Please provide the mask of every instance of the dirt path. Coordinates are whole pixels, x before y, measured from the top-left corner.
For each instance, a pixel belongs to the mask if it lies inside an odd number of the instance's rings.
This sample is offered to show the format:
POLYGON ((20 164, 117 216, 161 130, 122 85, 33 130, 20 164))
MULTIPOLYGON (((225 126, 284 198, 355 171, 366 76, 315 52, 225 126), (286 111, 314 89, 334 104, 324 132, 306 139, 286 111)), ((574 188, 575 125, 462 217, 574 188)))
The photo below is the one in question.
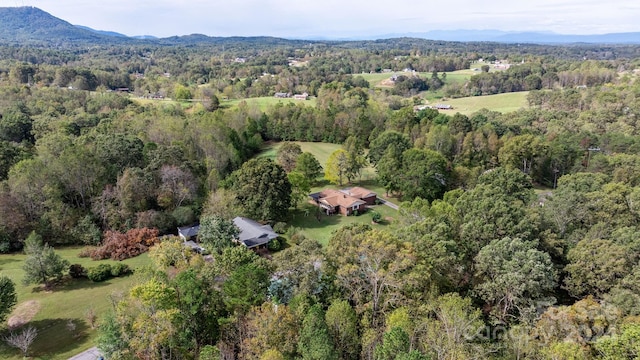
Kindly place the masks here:
POLYGON ((10 316, 7 322, 9 328, 14 329, 22 326, 26 324, 33 319, 40 309, 41 305, 39 301, 35 300, 29 300, 18 305, 14 310, 10 316))

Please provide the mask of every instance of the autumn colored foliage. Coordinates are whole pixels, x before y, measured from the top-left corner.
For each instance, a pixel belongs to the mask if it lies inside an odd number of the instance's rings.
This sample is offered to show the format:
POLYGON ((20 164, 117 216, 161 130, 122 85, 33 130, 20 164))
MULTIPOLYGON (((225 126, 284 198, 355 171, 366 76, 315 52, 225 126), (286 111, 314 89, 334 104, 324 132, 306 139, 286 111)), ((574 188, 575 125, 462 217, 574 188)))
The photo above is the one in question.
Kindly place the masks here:
POLYGON ((122 260, 137 256, 145 252, 158 241, 158 229, 142 228, 138 229, 132 229, 124 233, 113 231, 105 231, 103 245, 92 252, 91 258, 95 260, 109 259, 116 260, 122 260))

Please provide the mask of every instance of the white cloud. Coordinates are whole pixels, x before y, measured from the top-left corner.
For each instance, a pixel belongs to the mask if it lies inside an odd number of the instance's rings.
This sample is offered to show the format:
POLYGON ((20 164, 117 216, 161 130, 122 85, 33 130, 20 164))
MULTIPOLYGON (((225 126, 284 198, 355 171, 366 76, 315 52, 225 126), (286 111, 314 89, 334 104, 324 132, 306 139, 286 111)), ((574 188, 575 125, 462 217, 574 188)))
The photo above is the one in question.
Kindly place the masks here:
POLYGON ((375 0, 309 0, 305 1, 287 0, 251 0, 217 1, 193 0, 188 2, 173 0, 105 0, 99 1, 71 0, 0 0, 0 6, 33 5, 72 23, 99 29, 117 31, 130 35, 147 34, 166 36, 199 33, 215 36, 246 35, 265 35, 302 37, 315 35, 341 36, 412 32, 422 32, 441 29, 492 29, 516 31, 551 31, 571 34, 639 31, 640 5, 626 0, 540 0, 533 2, 506 0, 495 0, 488 2, 460 0, 419 2, 406 0, 385 1, 375 0))

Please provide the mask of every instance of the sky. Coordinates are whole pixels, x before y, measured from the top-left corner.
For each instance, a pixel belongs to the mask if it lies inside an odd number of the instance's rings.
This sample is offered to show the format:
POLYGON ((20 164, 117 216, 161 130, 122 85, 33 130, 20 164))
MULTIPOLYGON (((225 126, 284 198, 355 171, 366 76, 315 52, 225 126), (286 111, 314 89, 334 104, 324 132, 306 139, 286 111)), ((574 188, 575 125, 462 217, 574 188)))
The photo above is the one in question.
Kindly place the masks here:
POLYGON ((433 30, 488 30, 552 32, 563 34, 597 34, 640 31, 640 0, 498 0, 486 1, 450 0, 446 1, 418 0, 189 0, 0 0, 0 6, 34 6, 75 25, 87 26, 97 30, 115 31, 127 35, 149 35, 164 37, 197 33, 212 36, 273 36, 289 38, 342 38, 426 32, 433 30))

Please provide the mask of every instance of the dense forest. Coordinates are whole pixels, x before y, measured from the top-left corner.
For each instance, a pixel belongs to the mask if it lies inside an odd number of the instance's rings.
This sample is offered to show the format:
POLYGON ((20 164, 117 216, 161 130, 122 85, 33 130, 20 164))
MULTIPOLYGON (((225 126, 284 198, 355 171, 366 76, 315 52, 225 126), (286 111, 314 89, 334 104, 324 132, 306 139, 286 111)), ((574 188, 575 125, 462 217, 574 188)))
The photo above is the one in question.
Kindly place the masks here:
POLYGON ((463 44, 410 39, 363 42, 309 42, 266 39, 200 39, 196 37, 79 47, 1 45, 0 55, 0 252, 34 252, 34 238, 49 246, 86 245, 90 257, 121 259, 149 250, 153 265, 136 271, 137 285, 113 298, 113 309, 99 318, 99 346, 107 359, 594 359, 636 359, 640 340, 640 135, 637 122, 640 115, 640 48, 633 46, 463 44), (375 168, 377 184, 401 203, 395 223, 386 228, 354 223, 336 230, 325 247, 287 223, 290 213, 320 179, 322 165, 330 182, 356 184, 363 167, 375 168), (418 107, 430 92, 449 98, 477 96, 528 90, 528 108, 506 113, 484 109, 469 115, 418 107), (282 244, 267 257, 231 243, 234 231, 229 221, 244 215, 283 230, 282 244), (186 249, 174 236, 178 227, 201 223, 200 239, 213 261, 186 249), (342 144, 325 165, 289 143, 295 141, 342 144), (306 93, 316 101, 280 102, 260 108, 238 100, 276 95, 306 93), (416 70, 398 77, 387 87, 374 86, 363 76, 387 71, 416 70), (285 142, 275 161, 255 157, 267 143, 285 142), (466 82, 451 81, 451 72, 473 68, 478 69, 466 82), (497 60, 511 65, 501 71, 482 67, 497 60))

